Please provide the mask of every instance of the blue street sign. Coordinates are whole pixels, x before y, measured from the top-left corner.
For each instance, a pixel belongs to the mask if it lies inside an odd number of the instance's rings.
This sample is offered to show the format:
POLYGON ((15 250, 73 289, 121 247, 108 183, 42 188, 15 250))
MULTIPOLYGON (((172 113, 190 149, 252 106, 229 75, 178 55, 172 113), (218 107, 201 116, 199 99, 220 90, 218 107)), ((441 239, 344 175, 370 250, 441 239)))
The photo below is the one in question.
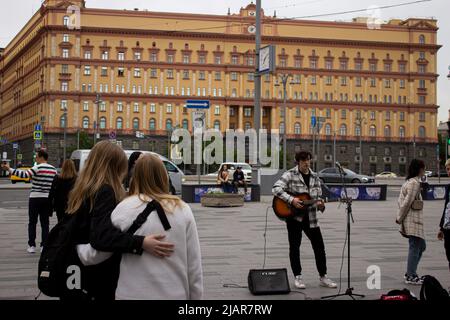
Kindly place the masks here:
POLYGON ((13 149, 18 149, 18 145, 19 147, 18 143, 13 143, 13 149))
POLYGON ((42 131, 42 129, 41 124, 36 124, 35 126, 35 130, 33 131, 42 131))
POLYGON ((317 117, 313 116, 311 118, 311 123, 312 127, 315 127, 316 125, 316 118, 317 117))
POLYGON ((186 108, 197 109, 209 109, 210 107, 210 101, 206 100, 187 100, 186 103, 186 108))

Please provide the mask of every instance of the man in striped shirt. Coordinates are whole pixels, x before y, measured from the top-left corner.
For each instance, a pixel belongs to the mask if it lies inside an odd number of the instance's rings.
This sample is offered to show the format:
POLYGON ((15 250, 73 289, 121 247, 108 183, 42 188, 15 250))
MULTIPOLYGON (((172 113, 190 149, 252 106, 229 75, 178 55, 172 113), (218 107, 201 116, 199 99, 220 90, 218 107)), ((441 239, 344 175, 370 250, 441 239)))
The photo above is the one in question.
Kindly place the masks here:
POLYGON ((49 218, 52 214, 52 205, 49 199, 49 194, 53 180, 57 173, 56 168, 47 163, 48 157, 48 153, 44 150, 40 150, 37 152, 36 159, 37 165, 28 170, 12 169, 6 164, 2 165, 3 169, 8 170, 11 175, 15 175, 21 178, 32 178, 32 186, 30 194, 29 202, 28 247, 27 252, 32 253, 36 253, 36 244, 35 240, 36 236, 36 227, 39 216, 42 231, 41 246, 41 251, 49 232, 49 218))

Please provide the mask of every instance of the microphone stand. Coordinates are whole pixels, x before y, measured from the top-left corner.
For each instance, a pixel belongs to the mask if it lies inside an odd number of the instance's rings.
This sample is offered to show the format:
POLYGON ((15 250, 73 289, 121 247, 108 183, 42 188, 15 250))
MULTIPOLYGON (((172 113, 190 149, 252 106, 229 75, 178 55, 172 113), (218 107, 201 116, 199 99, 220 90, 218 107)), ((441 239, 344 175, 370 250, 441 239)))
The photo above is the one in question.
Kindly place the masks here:
POLYGON ((354 222, 352 211, 352 199, 348 197, 347 189, 344 178, 344 172, 340 164, 336 163, 339 170, 340 175, 345 196, 345 199, 341 199, 342 202, 346 203, 347 209, 346 207, 347 215, 347 236, 348 246, 347 244, 348 252, 348 281, 348 286, 345 293, 327 296, 322 297, 321 299, 326 299, 333 298, 341 296, 350 296, 355 301, 355 296, 364 298, 366 296, 359 294, 353 293, 354 288, 351 287, 350 268, 350 233, 351 235, 350 228, 350 218, 353 224, 354 222))

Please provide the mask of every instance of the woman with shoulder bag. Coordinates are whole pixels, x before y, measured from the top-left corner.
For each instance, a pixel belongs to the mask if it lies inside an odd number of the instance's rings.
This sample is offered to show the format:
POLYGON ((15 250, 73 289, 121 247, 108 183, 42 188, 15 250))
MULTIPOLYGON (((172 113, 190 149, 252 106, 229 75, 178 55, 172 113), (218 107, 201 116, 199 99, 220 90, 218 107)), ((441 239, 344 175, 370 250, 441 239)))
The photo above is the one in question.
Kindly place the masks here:
POLYGON ((401 189, 398 201, 399 210, 398 211, 396 223, 400 225, 399 232, 405 237, 409 239, 409 251, 407 265, 407 271, 405 275, 405 284, 421 285, 423 281, 417 274, 417 268, 423 253, 426 248, 426 244, 424 235, 423 212, 423 202, 421 194, 421 187, 420 178, 425 174, 425 163, 421 160, 413 159, 409 165, 407 178, 401 189))

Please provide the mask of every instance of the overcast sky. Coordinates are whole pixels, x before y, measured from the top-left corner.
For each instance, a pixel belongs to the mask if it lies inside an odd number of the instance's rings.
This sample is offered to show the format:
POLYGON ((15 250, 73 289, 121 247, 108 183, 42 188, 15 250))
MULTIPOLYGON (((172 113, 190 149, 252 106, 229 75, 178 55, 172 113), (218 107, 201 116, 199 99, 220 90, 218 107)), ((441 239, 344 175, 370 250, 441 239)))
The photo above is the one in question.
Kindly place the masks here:
MULTIPOLYGON (((447 77, 450 63, 450 0, 432 0, 430 1, 392 8, 380 9, 382 19, 399 18, 403 19, 411 17, 432 17, 438 20, 438 43, 443 45, 438 54, 438 90, 439 120, 447 120, 450 107, 450 81, 447 77)), ((86 7, 125 9, 139 8, 154 11, 200 13, 226 14, 229 7, 232 13, 238 13, 240 8, 249 4, 251 0, 192 0, 188 1, 184 0, 86 0, 86 7)), ((362 9, 366 9, 372 6, 384 6, 410 2, 414 0, 331 0, 262 0, 262 6, 265 11, 266 15, 272 15, 275 9, 278 17, 297 17, 362 9)), ((28 0, 6 1, 2 0, 0 6, 0 47, 5 47, 19 31, 33 14, 40 6, 42 0, 28 0)), ((367 12, 364 12, 313 18, 317 20, 349 20, 357 16, 367 16, 367 12)))

